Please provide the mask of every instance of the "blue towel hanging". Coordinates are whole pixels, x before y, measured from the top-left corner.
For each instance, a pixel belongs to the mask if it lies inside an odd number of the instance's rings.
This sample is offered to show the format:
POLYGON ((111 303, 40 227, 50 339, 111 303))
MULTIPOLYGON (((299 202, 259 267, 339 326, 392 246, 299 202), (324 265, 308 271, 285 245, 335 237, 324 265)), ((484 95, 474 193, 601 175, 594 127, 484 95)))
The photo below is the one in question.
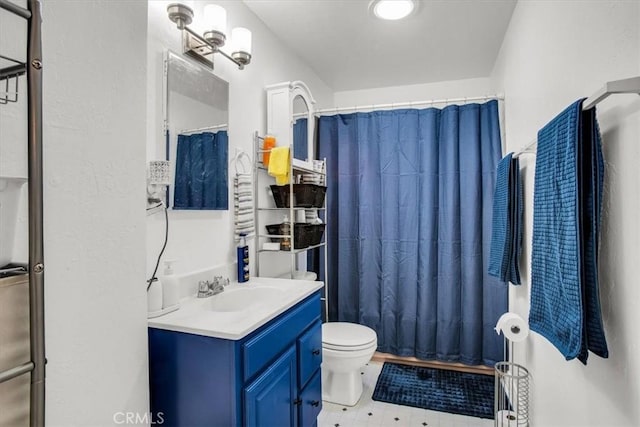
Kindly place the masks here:
POLYGON ((600 136, 594 109, 582 111, 582 99, 570 106, 539 131, 535 177, 531 305, 529 320, 531 329, 547 338, 569 360, 577 357, 586 365, 589 350, 602 357, 609 357, 601 317, 597 271, 598 235, 599 230, 604 170, 600 136))
POLYGON ((519 268, 522 234, 523 193, 522 184, 520 178, 519 160, 513 157, 513 153, 508 153, 499 163, 497 169, 493 206, 492 231, 488 273, 493 276, 503 281, 507 281, 519 285, 521 282, 519 268))

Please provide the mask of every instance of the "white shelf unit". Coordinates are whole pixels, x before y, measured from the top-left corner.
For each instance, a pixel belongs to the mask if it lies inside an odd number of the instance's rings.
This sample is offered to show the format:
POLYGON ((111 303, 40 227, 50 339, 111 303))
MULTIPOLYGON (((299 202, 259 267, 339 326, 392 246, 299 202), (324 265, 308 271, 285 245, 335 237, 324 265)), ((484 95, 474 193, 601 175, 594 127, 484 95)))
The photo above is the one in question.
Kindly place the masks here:
MULTIPOLYGON (((300 260, 298 256, 311 250, 320 248, 324 253, 324 266, 323 271, 325 284, 322 298, 325 314, 325 319, 328 319, 328 292, 326 280, 328 276, 327 267, 327 247, 326 240, 329 226, 325 221, 325 226, 322 243, 295 250, 295 233, 296 213, 302 211, 315 210, 319 212, 326 211, 326 197, 325 201, 325 207, 320 208, 294 207, 294 199, 293 186, 296 177, 305 174, 325 175, 324 171, 320 172, 309 168, 296 166, 291 162, 290 166, 289 195, 289 208, 267 207, 261 205, 261 198, 266 198, 266 182, 275 183, 275 179, 267 175, 267 169, 262 162, 262 154, 266 152, 262 148, 263 139, 256 130, 254 134, 254 175, 253 180, 254 184, 255 210, 254 214, 256 231, 256 253, 255 272, 258 278, 261 274, 261 256, 266 253, 277 254, 290 257, 290 263, 289 274, 292 279, 299 263, 306 266, 306 260, 300 260), (267 222, 262 223, 264 217, 260 214, 271 215, 278 212, 288 215, 290 234, 275 235, 269 234, 263 229, 267 222), (268 242, 272 238, 288 238, 291 244, 289 250, 262 250, 263 243, 268 242)), ((290 157, 294 158, 293 144, 290 144, 290 157)))

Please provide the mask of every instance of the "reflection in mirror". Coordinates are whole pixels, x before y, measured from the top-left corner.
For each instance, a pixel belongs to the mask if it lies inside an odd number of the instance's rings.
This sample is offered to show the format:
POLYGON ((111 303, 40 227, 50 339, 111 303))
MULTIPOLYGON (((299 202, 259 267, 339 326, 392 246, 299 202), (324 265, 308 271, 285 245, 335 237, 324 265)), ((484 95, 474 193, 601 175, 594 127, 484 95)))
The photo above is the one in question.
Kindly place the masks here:
POLYGON ((294 158, 303 160, 307 160, 308 156, 308 107, 303 97, 299 95, 296 95, 293 101, 293 138, 294 158))
POLYGON ((214 75, 211 71, 171 52, 167 52, 165 70, 166 76, 166 105, 165 114, 167 151, 168 159, 173 161, 174 167, 175 184, 170 190, 170 198, 174 210, 228 210, 228 83, 214 75))

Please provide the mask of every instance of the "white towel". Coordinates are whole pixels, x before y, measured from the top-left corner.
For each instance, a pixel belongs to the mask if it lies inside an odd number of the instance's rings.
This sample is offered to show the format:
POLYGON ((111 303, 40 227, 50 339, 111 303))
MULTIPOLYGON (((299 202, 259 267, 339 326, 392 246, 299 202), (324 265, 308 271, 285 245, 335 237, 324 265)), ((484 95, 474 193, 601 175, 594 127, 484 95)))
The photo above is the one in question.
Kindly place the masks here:
POLYGON ((244 233, 249 238, 255 236, 255 226, 253 193, 252 176, 245 174, 237 174, 234 180, 234 203, 235 213, 234 217, 235 233, 236 240, 240 240, 240 233, 244 233))

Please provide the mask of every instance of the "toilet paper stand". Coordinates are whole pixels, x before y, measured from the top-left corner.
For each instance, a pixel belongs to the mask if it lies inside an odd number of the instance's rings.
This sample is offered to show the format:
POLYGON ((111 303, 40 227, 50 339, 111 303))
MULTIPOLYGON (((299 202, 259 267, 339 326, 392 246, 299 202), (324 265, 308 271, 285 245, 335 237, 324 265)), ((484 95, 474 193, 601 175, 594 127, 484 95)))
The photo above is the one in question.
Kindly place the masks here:
POLYGON ((495 366, 495 392, 494 415, 494 427, 530 427, 529 412, 530 374, 526 368, 516 363, 504 361, 506 362, 498 362, 495 366))
MULTIPOLYGON (((503 339, 504 343, 503 348, 503 361, 510 361, 514 360, 514 342, 509 340, 505 335, 503 335, 503 339)), ((513 333, 519 333, 519 328, 516 326, 512 326, 512 329, 516 329, 513 333)))
POLYGON ((524 340, 528 334, 528 328, 522 319, 518 315, 507 313, 501 317, 496 326, 496 331, 499 335, 502 331, 504 342, 504 361, 495 364, 495 386, 494 427, 526 427, 530 426, 529 413, 530 374, 524 366, 514 363, 514 342, 524 340))

